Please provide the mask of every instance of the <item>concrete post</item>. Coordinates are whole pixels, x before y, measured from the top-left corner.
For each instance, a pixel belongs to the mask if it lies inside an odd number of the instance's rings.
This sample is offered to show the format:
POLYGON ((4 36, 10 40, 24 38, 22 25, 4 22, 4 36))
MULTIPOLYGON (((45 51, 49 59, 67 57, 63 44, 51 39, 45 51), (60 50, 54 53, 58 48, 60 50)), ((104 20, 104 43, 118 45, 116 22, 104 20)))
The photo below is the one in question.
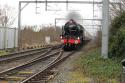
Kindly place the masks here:
POLYGON ((103 14, 102 29, 102 56, 104 59, 108 58, 108 41, 109 27, 109 0, 103 0, 103 12, 102 10, 103 14))
POLYGON ((18 49, 21 45, 21 33, 20 35, 21 31, 20 33, 21 29, 21 2, 19 2, 18 13, 18 49))

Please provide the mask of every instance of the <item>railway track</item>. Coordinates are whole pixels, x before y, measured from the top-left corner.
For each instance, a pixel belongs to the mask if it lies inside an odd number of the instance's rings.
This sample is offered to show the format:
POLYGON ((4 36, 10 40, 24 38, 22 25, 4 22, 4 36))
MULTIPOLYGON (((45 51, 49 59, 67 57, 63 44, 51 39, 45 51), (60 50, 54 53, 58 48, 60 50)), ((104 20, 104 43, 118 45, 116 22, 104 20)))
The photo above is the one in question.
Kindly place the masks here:
POLYGON ((16 53, 13 53, 6 55, 0 57, 0 65, 7 62, 12 62, 16 60, 25 59, 23 58, 34 56, 34 54, 36 58, 38 54, 41 54, 49 50, 52 51, 49 49, 57 49, 62 46, 58 45, 57 46, 53 46, 49 47, 51 46, 48 47, 36 49, 29 50, 16 53))
POLYGON ((0 71, 2 71, 6 69, 8 69, 19 65, 31 60, 36 58, 40 58, 38 57, 41 56, 43 54, 51 52, 52 49, 50 48, 51 49, 42 50, 39 52, 34 53, 27 56, 22 57, 9 60, 10 61, 4 61, 0 63, 0 71))
POLYGON ((60 45, 57 45, 57 46, 47 47, 47 48, 44 48, 40 50, 35 52, 32 52, 28 54, 25 54, 18 57, 17 57, 18 55, 15 55, 15 57, 13 58, 12 57, 9 57, 9 55, 7 55, 8 57, 3 59, 2 57, 1 62, 0 62, 0 71, 3 71, 7 69, 17 66, 31 60, 38 58, 42 55, 46 54, 57 49, 61 47, 60 45), (8 57, 9 57, 9 58, 8 57))
POLYGON ((22 81, 19 83, 47 83, 55 73, 55 71, 53 71, 53 68, 58 65, 70 56, 74 54, 76 52, 75 51, 71 52, 68 53, 64 56, 63 57, 64 53, 62 53, 62 56, 54 61, 50 63, 45 67, 38 72, 34 74, 22 81))
POLYGON ((0 83, 5 83, 3 82, 10 83, 45 83, 52 77, 50 76, 54 76, 52 75, 57 73, 54 71, 53 70, 54 67, 58 65, 58 64, 62 62, 67 58, 75 52, 64 52, 60 49, 56 49, 60 47, 61 46, 57 46, 55 47, 54 47, 50 49, 44 53, 39 56, 32 59, 24 63, 14 67, 7 69, 4 70, 0 72, 0 83), (51 50, 54 49, 56 50, 51 50))
POLYGON ((57 52, 49 54, 50 55, 43 56, 43 55, 40 57, 33 60, 32 60, 20 65, 13 68, 8 69, 1 72, 0 73, 0 79, 1 79, 0 83, 4 81, 7 81, 9 83, 10 82, 15 83, 19 83, 20 81, 21 80, 31 76, 32 75, 33 75, 39 71, 41 70, 39 69, 42 69, 47 65, 52 62, 54 62, 58 59, 60 58, 62 51, 57 51, 57 52), (29 72, 30 70, 30 74, 29 72))
POLYGON ((52 47, 44 47, 46 48, 33 49, 25 51, 17 52, 9 54, 8 55, 0 56, 0 64, 2 62, 3 64, 3 61, 10 61, 14 59, 16 59, 27 56, 32 55, 43 52, 44 51, 52 47))
POLYGON ((71 52, 65 53, 61 50, 58 51, 53 53, 53 52, 50 54, 45 54, 44 53, 41 57, 40 57, 27 62, 18 66, 5 70, 1 72, 0 73, 0 83, 4 82, 9 83, 42 83, 46 82, 49 78, 48 77, 53 74, 54 74, 54 71, 52 71, 53 68, 61 62, 65 60, 67 58, 75 52, 71 52), (47 56, 42 56, 44 55, 46 55, 47 56))

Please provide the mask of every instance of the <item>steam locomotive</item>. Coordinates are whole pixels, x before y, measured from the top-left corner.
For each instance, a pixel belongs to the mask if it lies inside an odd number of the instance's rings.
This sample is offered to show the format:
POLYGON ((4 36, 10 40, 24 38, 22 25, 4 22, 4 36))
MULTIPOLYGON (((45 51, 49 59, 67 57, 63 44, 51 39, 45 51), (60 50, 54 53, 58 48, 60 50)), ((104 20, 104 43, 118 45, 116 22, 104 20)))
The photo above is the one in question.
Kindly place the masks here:
POLYGON ((81 48, 85 43, 84 41, 85 39, 85 32, 84 34, 85 31, 83 26, 79 24, 75 21, 72 19, 70 19, 62 28, 62 35, 60 36, 62 44, 63 44, 63 48, 64 50, 77 49, 81 48))

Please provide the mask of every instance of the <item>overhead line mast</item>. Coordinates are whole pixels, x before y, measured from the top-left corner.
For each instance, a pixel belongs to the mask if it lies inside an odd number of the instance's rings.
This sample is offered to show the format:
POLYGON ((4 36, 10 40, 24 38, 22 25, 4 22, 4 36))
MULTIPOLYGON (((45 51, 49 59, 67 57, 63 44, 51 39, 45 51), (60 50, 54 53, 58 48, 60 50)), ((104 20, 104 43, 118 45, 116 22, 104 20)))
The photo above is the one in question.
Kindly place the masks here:
POLYGON ((45 3, 45 10, 48 11, 47 8, 47 3, 63 3, 67 4, 67 7, 66 6, 67 10, 69 9, 67 8, 68 6, 69 3, 78 4, 93 4, 93 6, 96 4, 103 4, 103 11, 102 9, 103 14, 103 18, 102 21, 103 19, 102 24, 102 57, 104 58, 108 58, 108 34, 109 30, 108 32, 109 26, 109 4, 120 4, 120 2, 109 2, 109 0, 103 0, 102 2, 98 2, 93 0, 94 1, 67 1, 69 0, 62 1, 64 0, 60 1, 46 1, 48 0, 43 1, 39 1, 35 0, 37 1, 19 1, 19 7, 18 11, 19 9, 18 14, 18 47, 20 47, 21 43, 20 30, 21 32, 21 11, 30 3, 36 3, 36 9, 37 7, 37 3, 45 3), (21 7, 22 2, 23 3, 27 3, 23 6, 25 7, 21 7))
POLYGON ((109 0, 103 0, 103 11, 102 9, 103 14, 102 17, 103 15, 102 28, 102 50, 101 53, 103 54, 101 54, 103 58, 106 58, 104 59, 108 58, 108 46, 109 32, 109 0))

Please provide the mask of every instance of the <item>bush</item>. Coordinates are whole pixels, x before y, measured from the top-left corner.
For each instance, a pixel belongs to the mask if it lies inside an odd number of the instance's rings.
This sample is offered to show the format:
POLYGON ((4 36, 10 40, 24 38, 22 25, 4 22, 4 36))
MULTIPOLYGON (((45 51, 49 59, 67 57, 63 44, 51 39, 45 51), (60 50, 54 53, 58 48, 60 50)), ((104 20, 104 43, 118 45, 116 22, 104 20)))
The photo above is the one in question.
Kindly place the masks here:
POLYGON ((109 57, 120 56, 122 56, 124 52, 125 48, 125 12, 123 12, 112 21, 110 30, 109 45, 109 57))
POLYGON ((125 27, 121 27, 119 31, 117 31, 117 32, 113 39, 111 40, 115 41, 111 43, 109 51, 110 55, 109 53, 110 57, 116 56, 120 56, 123 55, 125 48, 125 27))
POLYGON ((119 29, 120 28, 122 27, 120 26, 125 26, 125 11, 121 13, 121 14, 114 18, 114 19, 111 23, 111 28, 110 29, 111 35, 116 35, 116 33, 119 29))
MULTIPOLYGON (((109 59, 104 59, 101 57, 100 50, 101 52, 100 48, 97 48, 90 50, 86 53, 81 54, 81 57, 77 60, 75 61, 77 64, 78 65, 77 68, 79 67, 81 68, 81 72, 83 72, 84 76, 94 78, 95 80, 96 81, 97 78, 99 81, 102 81, 100 82, 95 82, 97 83, 111 83, 106 81, 109 81, 111 79, 119 80, 122 72, 122 68, 121 63, 119 63, 123 57, 117 58, 116 57, 109 59)), ((117 81, 116 83, 118 83, 117 81)))

